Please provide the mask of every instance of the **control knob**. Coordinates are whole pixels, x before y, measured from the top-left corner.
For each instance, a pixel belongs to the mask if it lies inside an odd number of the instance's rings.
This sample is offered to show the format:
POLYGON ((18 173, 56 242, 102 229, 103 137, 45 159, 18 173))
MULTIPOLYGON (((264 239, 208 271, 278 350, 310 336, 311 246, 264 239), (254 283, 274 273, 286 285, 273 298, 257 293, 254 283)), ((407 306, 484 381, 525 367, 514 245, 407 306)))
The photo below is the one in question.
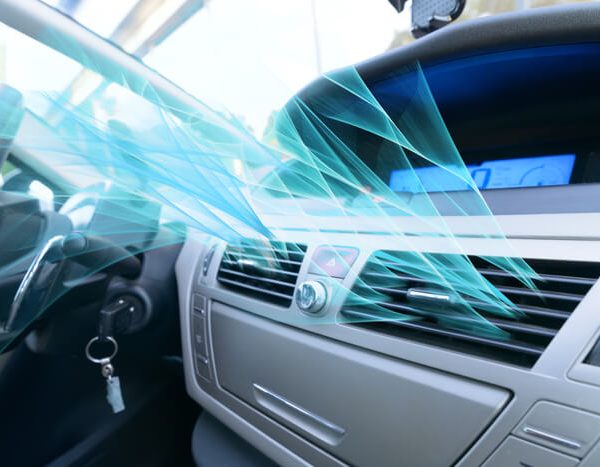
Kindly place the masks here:
POLYGON ((327 289, 321 282, 313 280, 309 280, 300 284, 296 292, 295 299, 297 306, 302 310, 309 313, 317 313, 323 308, 327 300, 327 289))

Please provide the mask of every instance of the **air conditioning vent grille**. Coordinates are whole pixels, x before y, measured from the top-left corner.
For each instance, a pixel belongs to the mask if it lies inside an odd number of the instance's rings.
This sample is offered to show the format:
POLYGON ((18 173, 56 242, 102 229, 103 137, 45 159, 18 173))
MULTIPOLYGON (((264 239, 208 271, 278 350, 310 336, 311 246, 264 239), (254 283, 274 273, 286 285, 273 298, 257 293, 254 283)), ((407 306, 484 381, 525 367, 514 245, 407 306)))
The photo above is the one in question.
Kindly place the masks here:
POLYGON ((269 243, 245 241, 239 244, 231 244, 227 246, 221 261, 217 278, 219 283, 225 288, 250 297, 263 301, 286 307, 291 305, 299 272, 306 252, 306 246, 293 243, 273 242, 269 243))
MULTIPOLYGON (((480 257, 470 257, 471 261, 479 273, 514 304, 514 313, 505 316, 490 312, 489 303, 458 294, 475 312, 459 314, 457 310, 460 305, 450 299, 456 292, 415 274, 401 272, 398 266, 402 260, 402 252, 376 252, 365 266, 341 312, 346 323, 446 348, 528 367, 534 364, 600 275, 600 263, 547 260, 526 260, 540 278, 534 280, 537 290, 530 289, 515 277, 480 257), (413 300, 419 294, 426 299, 413 300), (486 330, 482 331, 481 322, 485 322, 486 330), (486 332, 488 328, 499 332, 486 332)), ((432 260, 448 255, 429 254, 432 260)))

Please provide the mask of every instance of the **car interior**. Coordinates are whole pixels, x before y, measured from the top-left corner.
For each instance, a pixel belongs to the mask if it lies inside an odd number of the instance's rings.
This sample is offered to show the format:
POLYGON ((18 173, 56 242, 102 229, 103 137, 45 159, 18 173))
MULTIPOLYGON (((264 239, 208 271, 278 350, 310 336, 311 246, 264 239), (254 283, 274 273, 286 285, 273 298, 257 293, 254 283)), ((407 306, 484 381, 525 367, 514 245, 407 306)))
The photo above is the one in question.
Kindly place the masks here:
MULTIPOLYGON (((50 53, 84 69, 78 79, 97 79, 96 103, 79 105, 47 93, 29 99, 16 86, 0 83, 0 324, 0 466, 236 466, 307 465, 509 467, 600 466, 600 85, 600 3, 590 2, 522 10, 455 22, 466 2, 439 2, 447 11, 412 0, 414 41, 335 72, 322 74, 287 100, 261 143, 249 138, 231 116, 220 114, 125 50, 42 1, 0 0, 0 23, 50 53), (99 101, 108 107, 122 96, 128 120, 102 122, 91 110, 99 101), (256 175, 242 176, 221 159, 241 159, 256 175), (135 123, 150 120, 158 107, 163 120, 143 133, 135 123), (286 156, 272 161, 272 147, 286 156)), ((42 78, 46 65, 41 58, 22 56, 35 63, 42 78)))

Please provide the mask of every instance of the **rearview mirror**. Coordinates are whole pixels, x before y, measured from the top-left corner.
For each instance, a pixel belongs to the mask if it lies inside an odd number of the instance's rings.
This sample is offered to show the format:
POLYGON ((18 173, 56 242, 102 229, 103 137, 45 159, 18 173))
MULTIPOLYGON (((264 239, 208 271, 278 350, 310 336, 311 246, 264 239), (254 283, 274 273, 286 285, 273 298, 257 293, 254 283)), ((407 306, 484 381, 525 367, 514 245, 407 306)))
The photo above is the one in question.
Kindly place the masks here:
MULTIPOLYGON (((467 0, 413 0, 411 10, 411 32, 415 38, 421 37, 442 27, 450 23, 459 17, 463 10, 467 0)), ((404 10, 405 0, 388 0, 398 12, 404 10)))

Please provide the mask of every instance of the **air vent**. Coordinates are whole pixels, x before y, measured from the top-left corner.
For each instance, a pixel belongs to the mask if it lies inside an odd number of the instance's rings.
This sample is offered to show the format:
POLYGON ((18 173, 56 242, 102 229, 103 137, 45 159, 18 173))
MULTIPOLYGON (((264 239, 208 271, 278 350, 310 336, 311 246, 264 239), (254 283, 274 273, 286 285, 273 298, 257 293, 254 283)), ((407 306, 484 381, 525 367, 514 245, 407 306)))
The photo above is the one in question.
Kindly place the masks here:
POLYGON ((228 245, 222 259, 217 278, 221 285, 233 291, 256 299, 286 307, 291 305, 299 272, 306 250, 306 246, 292 243, 273 242, 269 243, 251 242, 245 242, 238 245, 228 245))
MULTIPOLYGON (((546 260, 526 260, 540 278, 534 281, 538 290, 534 291, 505 271, 478 257, 470 258, 479 273, 508 298, 515 306, 515 311, 506 317, 490 312, 490 306, 481 301, 463 296, 416 275, 403 273, 398 265, 406 263, 403 252, 376 252, 363 269, 342 312, 344 322, 401 337, 531 368, 600 275, 600 263, 546 260), (465 301, 479 314, 458 314, 460 305, 453 300, 453 296, 465 301), (481 318, 492 324, 496 332, 481 332, 481 318), (461 323, 457 322, 456 316, 461 316, 461 323)), ((445 255, 430 254, 430 259, 435 262, 445 255)))

